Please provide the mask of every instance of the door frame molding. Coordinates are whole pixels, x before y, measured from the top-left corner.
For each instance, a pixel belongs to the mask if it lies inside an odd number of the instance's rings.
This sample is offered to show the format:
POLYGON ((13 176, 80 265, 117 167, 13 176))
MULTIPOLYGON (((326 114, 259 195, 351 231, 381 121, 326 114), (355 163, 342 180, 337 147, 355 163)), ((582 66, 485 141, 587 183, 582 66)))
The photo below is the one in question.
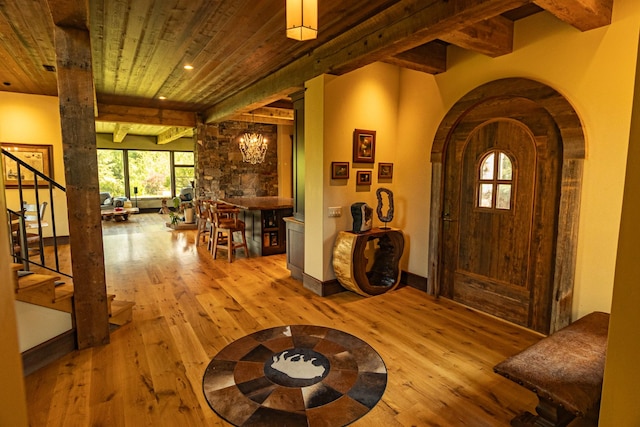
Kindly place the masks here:
POLYGON ((575 110, 565 97, 552 88, 542 83, 527 78, 506 78, 484 84, 470 91, 452 106, 441 122, 435 135, 431 153, 432 172, 429 235, 428 293, 438 296, 440 291, 441 277, 442 239, 442 226, 444 187, 444 160, 446 148, 454 129, 462 119, 479 105, 496 98, 525 98, 533 102, 548 112, 559 129, 562 154, 560 200, 559 205, 556 246, 554 262, 552 304, 550 328, 549 334, 571 323, 571 318, 577 249, 580 203, 586 145, 581 121, 575 110))

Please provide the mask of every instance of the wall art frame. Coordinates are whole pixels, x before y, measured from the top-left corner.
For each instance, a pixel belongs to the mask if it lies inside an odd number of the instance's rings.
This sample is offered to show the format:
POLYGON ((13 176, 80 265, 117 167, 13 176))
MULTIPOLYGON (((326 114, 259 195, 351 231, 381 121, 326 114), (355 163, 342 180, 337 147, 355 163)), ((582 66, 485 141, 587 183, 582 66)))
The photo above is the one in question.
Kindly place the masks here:
POLYGON ((392 179, 393 175, 393 163, 384 163, 382 162, 378 164, 378 179, 392 179))
POLYGON ((349 162, 331 162, 331 179, 349 179, 349 162))
POLYGON ((355 129, 353 135, 353 163, 375 163, 376 130, 372 130, 355 129))
POLYGON ((357 171, 356 176, 356 184, 359 185, 371 185, 372 181, 372 172, 368 170, 364 171, 357 171))
MULTIPOLYGON (((39 172, 49 177, 53 177, 53 145, 40 145, 9 143, 0 143, 1 148, 29 165, 39 172)), ((2 157, 4 172, 4 183, 7 188, 17 188, 19 184, 18 175, 17 162, 7 156, 3 155, 2 157)), ((26 168, 20 167, 22 187, 32 188, 35 186, 34 173, 26 168)), ((43 186, 47 186, 47 182, 43 179, 39 178, 37 181, 39 187, 43 186)))

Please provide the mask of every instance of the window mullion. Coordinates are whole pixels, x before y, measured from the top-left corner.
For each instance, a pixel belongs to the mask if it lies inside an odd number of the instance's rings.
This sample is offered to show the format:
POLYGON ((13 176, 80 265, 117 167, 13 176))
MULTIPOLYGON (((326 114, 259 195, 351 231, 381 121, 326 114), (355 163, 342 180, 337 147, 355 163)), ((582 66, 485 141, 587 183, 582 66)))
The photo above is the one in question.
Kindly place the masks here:
POLYGON ((123 165, 124 185, 125 197, 129 198, 130 200, 130 188, 129 175, 130 177, 129 171, 129 167, 128 150, 124 148, 122 157, 123 161, 123 165))

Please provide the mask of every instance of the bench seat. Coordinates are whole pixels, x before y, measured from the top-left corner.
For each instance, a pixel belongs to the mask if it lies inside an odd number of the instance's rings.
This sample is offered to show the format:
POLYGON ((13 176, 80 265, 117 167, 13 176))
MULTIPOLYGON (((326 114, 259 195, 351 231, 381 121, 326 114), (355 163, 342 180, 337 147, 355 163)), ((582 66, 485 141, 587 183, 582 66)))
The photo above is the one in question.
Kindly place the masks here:
POLYGON ((583 417, 598 410, 602 387, 607 341, 609 314, 601 312, 593 312, 565 327, 519 353, 505 360, 494 367, 495 372, 535 392, 540 400, 540 404, 537 409, 538 417, 524 414, 512 421, 512 425, 528 425, 561 426, 566 425, 576 416, 583 417), (537 420, 543 417, 547 420, 537 420))

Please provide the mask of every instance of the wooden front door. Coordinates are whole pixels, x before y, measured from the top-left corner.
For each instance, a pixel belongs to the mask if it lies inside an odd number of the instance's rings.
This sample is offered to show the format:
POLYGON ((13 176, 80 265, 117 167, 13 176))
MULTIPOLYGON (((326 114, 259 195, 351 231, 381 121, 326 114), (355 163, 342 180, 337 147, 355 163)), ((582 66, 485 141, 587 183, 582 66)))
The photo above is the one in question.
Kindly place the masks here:
POLYGON ((547 333, 550 323, 559 191, 559 166, 561 162, 557 130, 545 112, 522 100, 502 100, 476 112, 458 125, 452 133, 445 151, 442 229, 442 259, 441 294, 464 304, 520 325, 547 333), (517 111, 516 118, 498 113, 504 111, 517 111))

